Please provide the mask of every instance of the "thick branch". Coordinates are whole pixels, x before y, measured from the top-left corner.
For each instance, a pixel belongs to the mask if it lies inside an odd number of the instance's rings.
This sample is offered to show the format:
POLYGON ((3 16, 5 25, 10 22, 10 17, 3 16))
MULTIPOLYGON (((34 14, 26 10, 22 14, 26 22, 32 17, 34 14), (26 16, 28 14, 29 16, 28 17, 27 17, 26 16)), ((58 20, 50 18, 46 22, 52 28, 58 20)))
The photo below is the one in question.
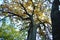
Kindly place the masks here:
POLYGON ((29 16, 28 18, 24 18, 21 16, 14 13, 7 11, 9 12, 6 12, 2 10, 0 10, 1 11, 3 12, 1 13, 8 13, 14 15, 12 16, 17 16, 21 18, 23 20, 30 20, 29 16))
POLYGON ((35 6, 32 0, 31 0, 33 8, 32 15, 34 15, 35 6))
POLYGON ((23 7, 23 8, 26 13, 24 14, 28 14, 26 15, 31 16, 27 11, 23 4, 20 2, 18 3, 19 2, 14 2, 19 4, 23 7))

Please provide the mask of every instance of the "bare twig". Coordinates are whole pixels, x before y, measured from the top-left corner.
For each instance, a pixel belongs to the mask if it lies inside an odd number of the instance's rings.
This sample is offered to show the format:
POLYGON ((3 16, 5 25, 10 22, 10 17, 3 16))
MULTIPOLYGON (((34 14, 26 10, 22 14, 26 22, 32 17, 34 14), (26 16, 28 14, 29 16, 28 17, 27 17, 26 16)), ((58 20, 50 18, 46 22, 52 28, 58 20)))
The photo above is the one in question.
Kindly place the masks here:
POLYGON ((9 16, 7 16, 3 17, 5 18, 0 19, 1 22, 3 20, 7 17, 9 16))

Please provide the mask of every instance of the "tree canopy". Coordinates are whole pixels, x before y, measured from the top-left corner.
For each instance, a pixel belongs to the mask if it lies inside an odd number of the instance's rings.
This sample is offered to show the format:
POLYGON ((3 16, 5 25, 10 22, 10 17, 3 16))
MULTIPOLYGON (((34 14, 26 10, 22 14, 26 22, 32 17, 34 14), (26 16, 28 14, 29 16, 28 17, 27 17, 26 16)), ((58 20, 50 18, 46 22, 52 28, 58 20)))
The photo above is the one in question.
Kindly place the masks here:
POLYGON ((15 40, 24 40, 27 39, 27 40, 36 40, 37 37, 36 37, 36 34, 39 34, 40 36, 39 37, 41 37, 41 40, 45 40, 47 38, 47 39, 51 39, 50 35, 51 35, 52 30, 51 29, 53 28, 51 27, 51 19, 50 19, 50 13, 51 11, 50 10, 51 10, 51 4, 52 2, 50 0, 3 0, 3 3, 0 5, 0 15, 1 17, 0 17, 1 18, 0 20, 2 25, 1 25, 0 30, 1 30, 0 35, 1 38, 5 38, 5 39, 10 40, 11 39, 11 40, 14 40, 15 39, 15 40), (12 35, 12 38, 11 38, 12 35), (9 18, 7 19, 7 18, 9 18), (11 22, 9 23, 9 22, 11 22), (3 32, 3 31, 5 31, 3 32), (10 32, 10 31, 12 31, 10 32), (10 21, 9 20, 10 20, 10 21), (17 31, 16 31, 17 30, 17 31), (6 31, 7 31, 7 32, 6 31), (25 34, 26 33, 26 34, 25 34), (48 36, 48 37, 47 37, 48 36))

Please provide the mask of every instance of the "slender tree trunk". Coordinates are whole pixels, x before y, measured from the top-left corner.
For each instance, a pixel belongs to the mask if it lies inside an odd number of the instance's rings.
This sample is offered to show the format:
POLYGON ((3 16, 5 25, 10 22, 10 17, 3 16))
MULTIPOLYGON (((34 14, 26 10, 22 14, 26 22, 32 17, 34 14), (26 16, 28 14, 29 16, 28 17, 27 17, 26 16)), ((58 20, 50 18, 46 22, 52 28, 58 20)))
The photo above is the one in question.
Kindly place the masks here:
POLYGON ((36 30, 37 28, 34 23, 33 18, 32 16, 31 18, 31 22, 29 28, 30 26, 29 32, 28 30, 28 35, 27 40, 36 40, 36 30))
POLYGON ((52 25, 52 30, 53 40, 60 40, 60 17, 59 4, 59 0, 54 0, 53 4, 52 5, 51 15, 52 25))

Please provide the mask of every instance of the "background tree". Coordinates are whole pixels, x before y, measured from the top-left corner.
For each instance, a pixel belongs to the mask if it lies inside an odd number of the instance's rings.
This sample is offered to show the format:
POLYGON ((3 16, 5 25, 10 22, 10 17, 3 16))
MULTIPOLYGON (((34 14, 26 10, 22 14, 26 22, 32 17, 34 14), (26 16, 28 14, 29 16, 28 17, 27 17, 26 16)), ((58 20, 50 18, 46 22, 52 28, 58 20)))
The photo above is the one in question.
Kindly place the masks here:
POLYGON ((59 40, 60 38, 60 31, 59 33, 60 27, 59 28, 60 25, 60 18, 59 20, 60 15, 59 12, 60 14, 59 5, 60 5, 59 0, 54 0, 52 6, 51 14, 52 24, 52 28, 53 40, 59 40))

